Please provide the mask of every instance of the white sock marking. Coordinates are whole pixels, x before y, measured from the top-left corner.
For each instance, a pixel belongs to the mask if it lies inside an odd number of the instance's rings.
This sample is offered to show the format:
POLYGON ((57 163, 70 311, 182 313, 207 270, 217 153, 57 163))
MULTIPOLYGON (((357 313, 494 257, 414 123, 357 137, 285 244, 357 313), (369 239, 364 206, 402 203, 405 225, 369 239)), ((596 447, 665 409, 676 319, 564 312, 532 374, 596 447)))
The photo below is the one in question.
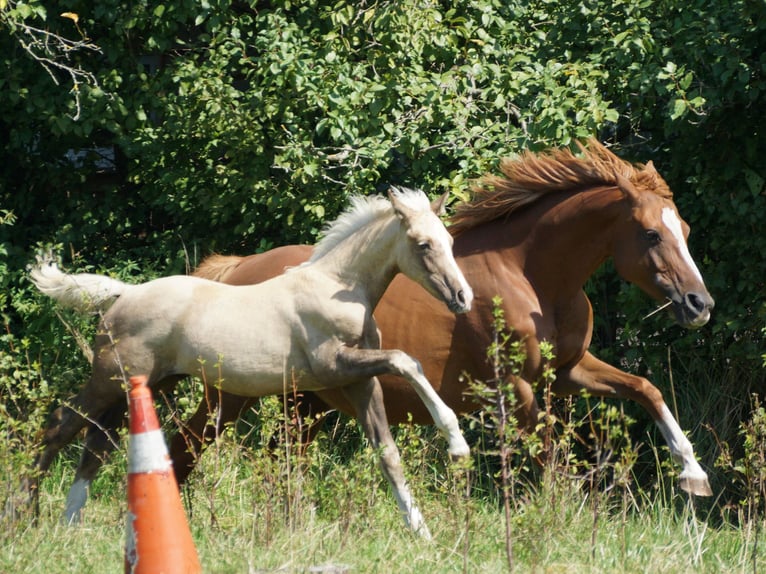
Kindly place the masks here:
POLYGON ((90 480, 80 478, 75 481, 70 488, 67 497, 64 515, 64 521, 66 525, 76 524, 80 522, 82 508, 85 506, 88 496, 90 480))

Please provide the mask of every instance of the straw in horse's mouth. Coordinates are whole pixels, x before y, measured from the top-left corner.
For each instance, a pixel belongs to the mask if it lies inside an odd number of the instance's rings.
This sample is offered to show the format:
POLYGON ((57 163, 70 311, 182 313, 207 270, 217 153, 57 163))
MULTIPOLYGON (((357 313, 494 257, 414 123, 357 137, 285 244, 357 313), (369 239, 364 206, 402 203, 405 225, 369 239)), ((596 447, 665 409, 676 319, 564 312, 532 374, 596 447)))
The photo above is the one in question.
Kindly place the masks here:
POLYGON ((669 299, 665 302, 665 303, 654 310, 642 318, 642 320, 645 320, 661 311, 671 305, 672 305, 673 301, 669 299))

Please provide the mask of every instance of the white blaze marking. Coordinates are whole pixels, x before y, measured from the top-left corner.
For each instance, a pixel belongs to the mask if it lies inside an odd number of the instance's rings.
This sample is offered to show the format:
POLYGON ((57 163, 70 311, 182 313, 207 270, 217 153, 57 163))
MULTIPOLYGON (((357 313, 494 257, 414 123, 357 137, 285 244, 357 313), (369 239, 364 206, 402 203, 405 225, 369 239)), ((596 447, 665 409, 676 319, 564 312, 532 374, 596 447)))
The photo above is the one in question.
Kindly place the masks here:
POLYGON ((688 249, 686 241, 683 235, 681 222, 674 210, 666 206, 662 211, 662 221, 671 232, 676 239, 681 256, 692 270, 700 282, 704 283, 702 276, 688 249))

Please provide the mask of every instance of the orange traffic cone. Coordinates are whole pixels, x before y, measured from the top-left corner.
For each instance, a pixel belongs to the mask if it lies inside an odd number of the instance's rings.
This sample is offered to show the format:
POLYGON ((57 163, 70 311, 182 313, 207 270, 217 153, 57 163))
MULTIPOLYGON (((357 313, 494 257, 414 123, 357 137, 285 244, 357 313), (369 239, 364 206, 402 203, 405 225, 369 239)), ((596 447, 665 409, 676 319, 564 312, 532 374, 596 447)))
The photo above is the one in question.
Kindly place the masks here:
POLYGON ((130 433, 128 459, 128 500, 127 533, 125 556, 125 574, 182 574, 201 573, 201 567, 182 504, 167 448, 153 405, 151 392, 145 376, 130 377, 130 433))

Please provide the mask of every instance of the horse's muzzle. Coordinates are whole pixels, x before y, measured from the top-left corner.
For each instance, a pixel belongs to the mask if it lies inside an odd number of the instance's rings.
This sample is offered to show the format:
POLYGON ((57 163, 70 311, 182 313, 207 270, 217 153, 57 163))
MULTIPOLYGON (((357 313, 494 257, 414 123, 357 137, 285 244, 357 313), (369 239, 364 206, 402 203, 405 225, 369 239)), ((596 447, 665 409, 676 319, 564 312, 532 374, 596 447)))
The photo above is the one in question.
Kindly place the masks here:
POLYGON ((447 304, 451 312, 458 314, 466 313, 470 311, 472 306, 473 295, 472 290, 468 289, 460 289, 453 293, 452 300, 447 304))
POLYGON ((711 296, 706 292, 686 292, 680 300, 673 299, 673 309, 676 320, 682 327, 693 329, 699 328, 705 325, 709 320, 715 303, 711 296))

